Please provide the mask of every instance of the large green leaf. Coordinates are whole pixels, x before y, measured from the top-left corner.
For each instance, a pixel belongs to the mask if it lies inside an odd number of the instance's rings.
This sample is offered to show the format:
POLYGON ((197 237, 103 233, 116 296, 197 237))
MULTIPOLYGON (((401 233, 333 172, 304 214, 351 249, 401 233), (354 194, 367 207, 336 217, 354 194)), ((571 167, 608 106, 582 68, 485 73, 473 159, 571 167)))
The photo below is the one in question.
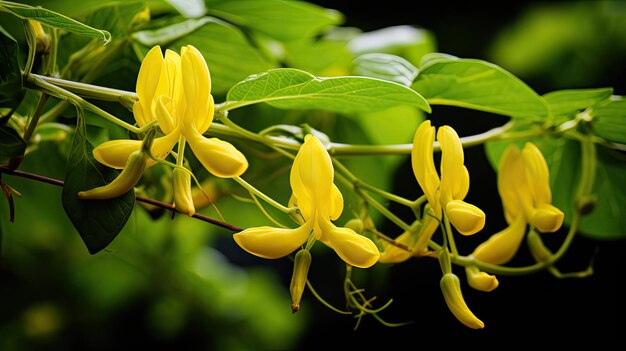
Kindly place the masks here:
POLYGON ((80 200, 77 195, 79 191, 89 189, 109 183, 117 176, 118 172, 98 163, 92 155, 93 146, 86 140, 84 130, 79 128, 76 133, 66 167, 65 182, 62 193, 62 201, 65 212, 80 235, 88 250, 91 254, 95 254, 108 246, 124 227, 132 212, 135 201, 135 195, 132 189, 122 196, 107 200, 80 200))
POLYGON ((285 61, 287 67, 300 69, 315 75, 324 76, 335 76, 348 74, 349 67, 353 59, 353 55, 346 47, 343 43, 325 39, 321 39, 313 41, 305 40, 294 43, 285 44, 285 61))
MULTIPOLYGON (((626 177, 626 159, 617 151, 598 146, 597 151, 598 159, 593 192, 598 200, 592 212, 583 217, 580 223, 579 231, 582 235, 596 239, 626 239, 626 209, 623 205, 626 201, 626 189, 621 185, 626 177)), ((500 158, 506 147, 511 144, 515 144, 522 148, 525 142, 532 142, 539 147, 545 157, 550 170, 550 177, 553 196, 553 204, 562 210, 565 214, 565 224, 570 226, 572 218, 579 175, 581 171, 581 157, 580 146, 578 142, 562 138, 549 138, 532 138, 509 141, 490 142, 486 144, 486 149, 489 160, 496 169, 500 158)))
POLYGON ((14 158, 23 156, 26 148, 26 143, 24 140, 14 129, 7 126, 0 126, 0 164, 3 164, 14 158))
POLYGON ((37 7, 11 2, 0 2, 0 9, 9 12, 18 17, 24 19, 31 19, 56 28, 88 37, 97 38, 102 40, 103 44, 107 44, 111 40, 111 36, 109 32, 91 27, 64 15, 41 7, 37 7))
POLYGON ((371 53, 358 56, 353 62, 352 72, 356 75, 378 78, 391 81, 410 87, 418 73, 418 69, 405 59, 401 57, 394 55, 379 53, 371 53))
POLYGON ((151 47, 155 45, 164 45, 188 35, 210 22, 220 21, 212 17, 203 17, 201 18, 195 18, 184 20, 184 21, 153 29, 149 29, 138 31, 132 34, 133 39, 142 44, 151 47))
POLYGON ((264 102, 279 108, 292 109, 319 109, 337 112, 364 112, 384 109, 399 105, 409 105, 417 107, 430 113, 430 107, 423 97, 411 89, 399 84, 375 78, 353 76, 324 78, 314 76, 301 70, 285 68, 271 70, 258 75, 254 75, 236 85, 228 92, 227 101, 231 108, 264 102))
POLYGON ((0 126, 6 123, 20 103, 24 95, 24 91, 22 88, 22 78, 21 71, 18 60, 18 46, 16 40, 0 26, 0 126))
POLYGON ((532 89, 512 74, 494 64, 480 60, 472 59, 465 59, 437 56, 436 58, 424 61, 413 87, 433 105, 450 105, 479 110, 507 116, 539 120, 543 119, 548 113, 546 105, 542 98, 532 89))
POLYGON ((167 47, 179 52, 182 45, 193 45, 202 53, 210 69, 212 81, 212 91, 215 95, 224 93, 234 85, 252 74, 262 72, 274 67, 275 63, 270 61, 251 45, 242 32, 235 27, 224 22, 214 19, 191 33, 171 42, 167 47))
POLYGON ((591 109, 590 114, 592 118, 592 126, 594 134, 613 142, 626 143, 626 100, 620 97, 613 100, 606 104, 591 109))
POLYGON ((239 26, 246 27, 260 33, 281 41, 289 41, 297 39, 312 37, 331 26, 339 24, 343 21, 343 16, 337 11, 328 9, 303 1, 265 0, 208 0, 207 6, 208 13, 224 19, 239 26))

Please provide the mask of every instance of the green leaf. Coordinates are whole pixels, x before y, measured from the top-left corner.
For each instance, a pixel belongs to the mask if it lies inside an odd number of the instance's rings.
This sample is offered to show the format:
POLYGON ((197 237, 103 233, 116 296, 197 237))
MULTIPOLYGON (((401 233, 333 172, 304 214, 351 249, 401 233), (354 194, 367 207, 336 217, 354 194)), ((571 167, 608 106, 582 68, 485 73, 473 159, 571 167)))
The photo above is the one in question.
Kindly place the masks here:
POLYGON ((247 0, 219 0, 215 1, 207 1, 208 7, 208 13, 224 19, 238 26, 246 27, 252 30, 266 35, 280 41, 290 41, 298 39, 311 37, 334 25, 340 24, 343 20, 342 14, 334 10, 326 9, 313 4, 302 1, 264 0, 251 1, 247 0))
POLYGON ((287 68, 279 68, 252 76, 234 86, 228 93, 227 102, 236 107, 265 102, 277 108, 292 109, 318 109, 339 112, 364 112, 384 109, 399 105, 409 105, 417 107, 430 113, 430 107, 424 98, 411 89, 399 84, 374 78, 364 77, 340 77, 320 78, 300 70, 287 68))
POLYGON ((594 134, 610 141, 621 143, 626 143, 626 99, 619 97, 606 104, 591 109, 590 114, 592 118, 592 127, 594 134))
POLYGON ((346 48, 345 44, 325 39, 314 41, 302 41, 295 43, 285 44, 285 61, 287 67, 300 69, 316 75, 325 76, 331 76, 346 75, 353 59, 352 53, 346 48))
POLYGON ((0 164, 3 164, 14 158, 23 156, 27 145, 23 138, 17 133, 14 129, 7 126, 0 126, 0 164))
POLYGON ((0 26, 0 126, 5 124, 19 105, 25 93, 22 87, 22 78, 21 71, 18 60, 18 52, 19 48, 15 39, 0 26))
POLYGON ((24 19, 30 19, 38 21, 49 26, 88 37, 102 39, 103 44, 105 45, 111 40, 111 36, 108 31, 100 30, 86 25, 73 19, 53 11, 44 8, 15 3, 2 2, 0 4, 0 8, 5 10, 18 17, 24 19))
POLYGON ((139 31, 132 34, 133 39, 142 44, 151 47, 155 45, 164 45, 188 35, 210 22, 220 22, 216 19, 211 17, 204 17, 196 19, 190 19, 167 26, 158 28, 139 31))
POLYGON ((549 107, 552 113, 554 118, 559 119, 559 117, 572 117, 579 112, 600 102, 609 98, 613 92, 613 88, 601 88, 597 89, 577 89, 553 91, 544 95, 543 96, 549 107))
POLYGON ((166 2, 176 9, 180 13, 184 16, 188 18, 195 18, 203 16, 206 12, 205 4, 203 0, 166 0, 166 2))
MULTIPOLYGON (((598 157, 596 175, 593 190, 594 194, 598 200, 592 212, 581 218, 579 232, 586 237, 603 240, 626 239, 626 209, 623 205, 626 201, 626 189, 621 185, 626 177, 626 159, 617 151, 598 146, 597 151, 598 157)), ((578 176, 581 171, 581 157, 580 146, 578 142, 562 138, 530 138, 511 141, 504 141, 490 142, 486 144, 487 155, 493 167, 498 168, 499 160, 506 147, 511 144, 515 144, 522 148, 525 142, 531 141, 538 146, 544 155, 550 171, 550 177, 553 199, 553 204, 565 213, 565 225, 571 225, 574 208, 575 195, 578 184, 578 176)), ((525 130, 521 126, 515 130, 525 130)))
POLYGON ((98 163, 92 155, 93 146, 85 139, 84 132, 78 129, 76 133, 66 167, 65 182, 62 193, 62 201, 65 212, 80 235, 90 254, 95 254, 108 246, 124 227, 132 212, 135 201, 135 195, 132 189, 122 196, 108 200, 80 200, 77 195, 79 191, 89 189, 109 183, 117 176, 118 172, 98 163))
POLYGON ((375 53, 361 55, 353 61, 352 73, 356 75, 383 79, 391 81, 410 87, 418 73, 418 69, 409 62, 401 57, 389 54, 375 53))
POLYGON ((182 45, 193 45, 202 53, 210 69, 212 84, 212 93, 217 94, 226 93, 228 89, 251 74, 265 71, 276 66, 274 62, 269 61, 261 52, 251 45, 244 34, 237 28, 224 22, 213 19, 188 35, 181 37, 175 41, 170 43, 167 47, 179 53, 182 45))
POLYGON ((451 105, 519 118, 542 120, 548 113, 546 104, 541 97, 533 90, 515 76, 496 65, 481 60, 438 57, 432 60, 426 60, 425 64, 421 67, 413 88, 425 97, 431 105, 451 105))

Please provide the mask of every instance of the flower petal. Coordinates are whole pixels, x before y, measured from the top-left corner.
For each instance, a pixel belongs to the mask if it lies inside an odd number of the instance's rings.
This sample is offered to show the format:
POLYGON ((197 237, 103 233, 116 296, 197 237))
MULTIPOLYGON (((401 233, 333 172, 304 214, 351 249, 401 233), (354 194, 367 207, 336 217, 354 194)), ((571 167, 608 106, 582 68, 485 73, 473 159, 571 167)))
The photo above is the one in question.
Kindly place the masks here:
POLYGON ((380 253, 377 246, 368 238, 358 234, 349 228, 341 227, 337 227, 328 220, 329 219, 321 218, 318 221, 327 240, 325 243, 335 251, 339 256, 343 260, 350 265, 361 268, 368 268, 375 264, 379 259, 380 253))
POLYGON ((483 229, 485 222, 485 214, 481 209, 476 206, 460 200, 454 200, 447 203, 446 208, 446 214, 452 224, 461 234, 466 235, 474 234, 483 229))
POLYGON ((464 156, 463 147, 456 131, 449 126, 441 126, 437 133, 437 139, 440 143, 441 149, 441 164, 440 168, 441 174, 441 183, 440 188, 442 201, 448 202, 453 199, 463 200, 467 194, 469 189, 469 174, 464 164, 464 156))
POLYGON ((493 291, 495 289, 499 286, 499 282, 495 275, 491 275, 485 272, 480 271, 478 267, 474 266, 468 266, 466 268, 465 267, 468 285, 477 290, 487 292, 493 291))
POLYGON ((312 201, 316 204, 312 206, 326 217, 330 219, 332 211, 336 213, 335 205, 338 199, 331 197, 333 187, 334 171, 330 157, 328 153, 319 139, 312 135, 306 135, 303 143, 295 158, 292 168, 290 179, 291 187, 300 204, 304 201, 312 201))
POLYGON ((209 71, 205 60, 201 53, 193 46, 188 45, 181 48, 182 64, 182 83, 187 106, 184 119, 186 127, 192 127, 202 134, 208 129, 213 119, 214 102, 211 93, 211 81, 209 71))
POLYGON ((523 192, 526 187, 526 180, 524 164, 519 148, 514 144, 510 144, 505 150, 501 157, 498 172, 497 184, 503 207, 506 220, 509 224, 516 218, 523 214, 523 205, 521 201, 522 196, 528 197, 529 194, 520 193, 520 189, 523 192))
POLYGON ((285 257, 300 247, 307 239, 311 230, 311 224, 307 222, 303 226, 293 229, 278 228, 267 226, 257 227, 246 229, 233 235, 233 239, 241 248, 250 253, 259 257, 270 259, 285 257))
POLYGON ((480 244, 471 255, 484 262, 494 264, 504 264, 511 260, 516 253, 526 232, 526 226, 527 224, 523 216, 518 216, 508 227, 497 233, 492 235, 488 240, 480 244))
POLYGON ((194 130, 185 130, 185 136, 196 157, 210 173, 218 177, 225 178, 231 178, 239 176, 245 172, 248 167, 248 162, 244 155, 231 144, 217 138, 206 138, 194 130))
POLYGON ((331 190, 331 202, 329 203, 330 209, 330 219, 335 220, 339 218, 343 211, 344 203, 342 194, 338 188, 334 183, 331 190))
POLYGON ((523 156, 526 168, 526 178, 536 206, 543 204, 547 204, 551 202, 552 198, 550 186, 549 171, 545 158, 541 152, 535 144, 527 142, 522 150, 522 156, 523 156))
POLYGON ((528 222, 540 232, 555 232, 562 226, 564 218, 564 214, 561 210, 550 204, 542 204, 534 209, 530 218, 528 222))
POLYGON ((440 183, 439 177, 435 168, 433 156, 433 145, 435 138, 435 128, 431 127, 430 120, 424 120, 415 133, 411 155, 412 168, 417 181, 425 194, 435 213, 439 212, 438 198, 436 193, 440 183))
MULTIPOLYGON (((164 61, 160 46, 156 45, 148 52, 142 61, 138 75, 136 85, 136 91, 138 99, 143 106, 141 115, 135 114, 135 119, 140 127, 153 120, 153 116, 150 111, 149 107, 151 104, 160 81, 161 74, 164 61)), ((134 106, 132 110, 136 110, 134 106)))
MULTIPOLYGON (((380 263, 398 263, 403 262, 407 260, 412 256, 412 252, 410 250, 406 250, 399 247, 383 241, 381 245, 385 248, 380 254, 378 261, 380 263)), ((393 240, 400 244, 402 244, 410 248, 412 247, 415 240, 416 235, 409 231, 405 231, 393 240)))
MULTIPOLYGON (((94 148, 93 153, 95 159, 99 162, 109 167, 119 169, 124 168, 127 160, 131 153, 137 150, 141 147, 142 140, 119 139, 105 142, 94 148)), ((158 158, 164 158, 177 142, 179 134, 177 129, 174 132, 158 138, 154 139, 151 151, 153 155, 158 158)), ((155 162, 149 158, 147 166, 152 166, 155 162)))

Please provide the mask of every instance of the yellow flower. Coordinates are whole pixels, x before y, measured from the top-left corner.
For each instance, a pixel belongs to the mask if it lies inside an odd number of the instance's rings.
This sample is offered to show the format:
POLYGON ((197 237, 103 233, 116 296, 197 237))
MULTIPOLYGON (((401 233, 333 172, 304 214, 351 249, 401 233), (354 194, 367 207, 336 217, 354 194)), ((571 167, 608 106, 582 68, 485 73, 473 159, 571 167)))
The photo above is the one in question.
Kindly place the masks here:
MULTIPOLYGON (((189 45, 181 47, 181 55, 168 49, 163 57, 160 46, 156 45, 150 50, 142 62, 138 75, 136 87, 138 100, 133 104, 133 114, 138 126, 142 127, 151 122, 156 121, 164 135, 155 139, 151 149, 153 156, 164 159, 179 141, 188 142, 196 157, 210 173, 218 177, 229 178, 241 175, 248 168, 248 163, 244 155, 229 143, 215 138, 207 138, 202 135, 209 127, 213 120, 214 102, 211 93, 211 80, 207 65, 202 55, 195 47, 189 45)), ((96 147, 93 152, 95 158, 101 163, 110 167, 119 169, 124 168, 129 155, 140 148, 141 140, 124 139, 108 141, 96 147)), ((149 161, 148 166, 153 165, 155 161, 149 161)))
POLYGON ((472 255, 481 261, 494 264, 504 264, 511 260, 516 253, 526 233, 527 226, 531 225, 541 232, 553 232, 559 229, 563 222, 564 213, 551 204, 552 197, 549 182, 549 171, 545 160, 539 149, 532 143, 528 142, 521 151, 514 143, 507 147, 501 159, 498 174, 498 188, 504 210, 505 218, 509 226, 501 231, 493 235, 475 249, 472 255))
POLYGON ((444 296, 445 301, 449 309, 458 320, 465 325, 473 329, 480 329, 484 328, 484 323, 478 318, 474 314, 467 305, 462 294, 459 278, 453 273, 445 273, 440 280, 440 287, 444 296))
POLYGON ((377 247, 371 240, 349 228, 336 226, 330 221, 338 219, 343 210, 343 198, 341 193, 334 183, 334 170, 330 156, 319 139, 310 134, 305 137, 304 142, 297 154, 292 165, 290 177, 290 184, 293 192, 292 200, 300 209, 304 222, 300 227, 293 229, 276 228, 267 226, 248 228, 232 236, 239 246, 248 252, 259 257, 274 259, 286 256, 297 249, 306 242, 312 230, 316 238, 331 248, 347 263, 355 267, 368 268, 376 263, 380 254, 377 247))

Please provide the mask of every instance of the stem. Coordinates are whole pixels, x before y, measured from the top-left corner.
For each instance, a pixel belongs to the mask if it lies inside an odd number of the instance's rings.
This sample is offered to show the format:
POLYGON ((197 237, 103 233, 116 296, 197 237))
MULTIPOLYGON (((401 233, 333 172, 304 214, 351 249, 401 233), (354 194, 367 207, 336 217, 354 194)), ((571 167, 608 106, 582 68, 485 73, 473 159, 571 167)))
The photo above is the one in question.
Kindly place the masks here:
POLYGON ((251 193, 255 195, 274 207, 283 212, 288 214, 292 212, 292 209, 284 206, 279 203, 270 197, 263 193, 247 182, 240 177, 235 177, 231 179, 233 179, 251 193))
MULTIPOLYGON (((63 187, 64 183, 63 181, 36 174, 18 170, 13 170, 0 166, 0 173, 5 173, 11 175, 33 180, 50 184, 63 187)), ((192 217, 218 226, 238 233, 244 229, 206 216, 196 213, 192 217)), ((136 200, 142 202, 174 211, 176 211, 174 205, 149 198, 141 196, 136 196, 136 200)))
POLYGON ((36 127, 39 122, 41 115, 41 113, 48 99, 48 95, 42 93, 40 97, 32 118, 25 132, 24 131, 23 139, 27 142, 29 141, 36 127))
POLYGON ((122 90, 98 86, 90 84, 57 78, 31 73, 32 76, 51 84, 72 92, 80 96, 97 99, 105 101, 124 102, 137 99, 136 93, 122 90))

